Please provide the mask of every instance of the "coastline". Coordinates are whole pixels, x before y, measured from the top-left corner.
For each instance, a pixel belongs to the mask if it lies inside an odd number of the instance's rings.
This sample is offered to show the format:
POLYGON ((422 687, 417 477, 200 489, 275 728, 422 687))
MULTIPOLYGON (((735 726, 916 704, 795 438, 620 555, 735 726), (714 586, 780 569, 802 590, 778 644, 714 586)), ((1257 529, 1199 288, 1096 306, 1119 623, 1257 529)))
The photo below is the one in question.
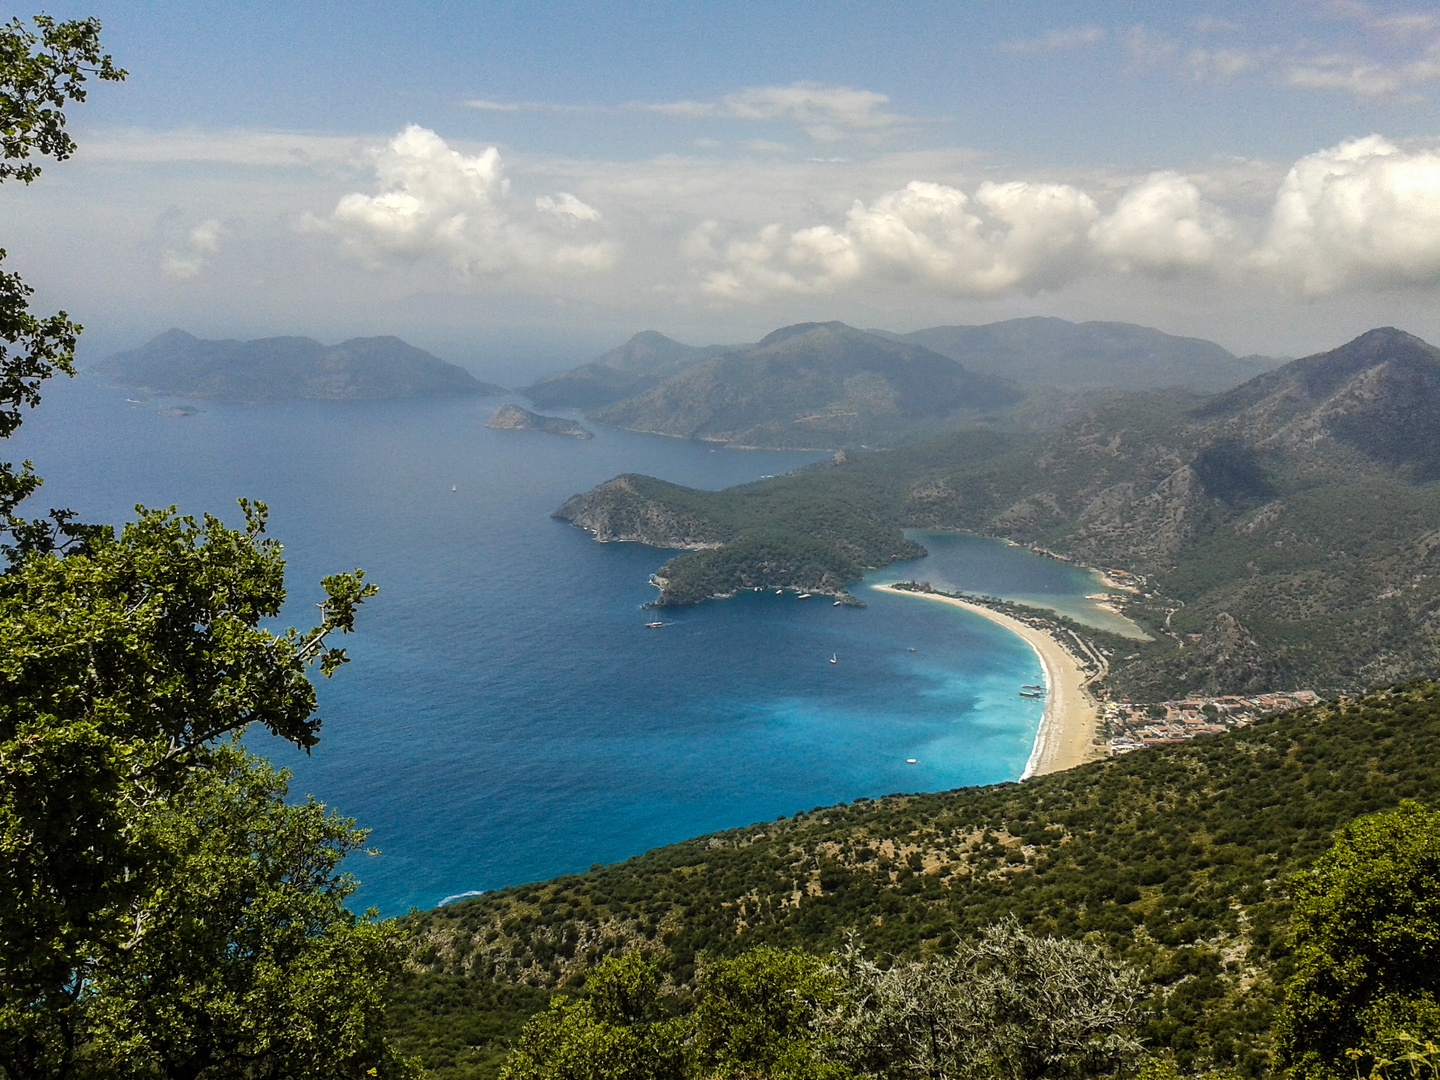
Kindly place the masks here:
POLYGON ((895 595, 918 597, 962 608, 1005 627, 1030 645, 1040 661, 1046 687, 1045 706, 1030 757, 1020 779, 1052 773, 1075 767, 1092 758, 1097 747, 1095 733, 1099 718, 1098 706, 1085 688, 1085 678, 1072 654, 1050 635, 1000 612, 949 596, 895 589, 889 584, 873 584, 872 588, 895 595))

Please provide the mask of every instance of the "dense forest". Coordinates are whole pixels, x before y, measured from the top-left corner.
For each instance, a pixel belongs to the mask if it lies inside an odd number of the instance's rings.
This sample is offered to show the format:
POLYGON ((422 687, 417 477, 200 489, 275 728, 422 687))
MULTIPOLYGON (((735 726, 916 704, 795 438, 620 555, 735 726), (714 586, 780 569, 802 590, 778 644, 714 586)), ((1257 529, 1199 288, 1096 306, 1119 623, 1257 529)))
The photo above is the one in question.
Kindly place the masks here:
POLYGON ((1440 803, 1440 684, 1424 682, 1276 716, 1229 735, 1141 752, 1016 784, 855 801, 670 845, 609 867, 505 890, 408 918, 415 958, 390 1001, 397 1043, 442 1078, 493 1076, 525 1019, 554 993, 574 991, 595 961, 634 949, 653 957, 675 985, 689 984, 701 955, 728 957, 762 945, 827 953, 843 946, 849 930, 872 955, 912 958, 941 953, 1011 915, 1030 931, 1092 942, 1142 971, 1147 996, 1141 1032, 1151 1050, 1170 1051, 1185 1072, 1221 1068, 1259 1077, 1268 1069, 1271 1023, 1291 961, 1289 879, 1328 848, 1339 829, 1360 815, 1393 808, 1403 798, 1440 803))

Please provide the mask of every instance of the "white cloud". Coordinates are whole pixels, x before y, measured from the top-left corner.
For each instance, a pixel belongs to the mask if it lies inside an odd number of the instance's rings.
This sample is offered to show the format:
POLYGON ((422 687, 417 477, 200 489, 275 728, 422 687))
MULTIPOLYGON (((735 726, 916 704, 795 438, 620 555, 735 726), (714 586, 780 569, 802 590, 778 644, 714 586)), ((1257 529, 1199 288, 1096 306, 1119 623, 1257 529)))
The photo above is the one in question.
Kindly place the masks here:
POLYGON ((373 154, 378 194, 352 192, 341 197, 328 219, 307 218, 304 226, 338 235, 347 251, 369 266, 378 267, 387 259, 438 264, 460 277, 549 270, 592 271, 608 268, 617 256, 615 243, 591 229, 601 214, 570 193, 536 197, 531 213, 512 197, 499 152, 492 146, 471 157, 452 149, 435 132, 412 124, 373 154))
POLYGON ((1371 98, 1389 95, 1402 88, 1405 82, 1400 73, 1375 62, 1345 56, 1326 56, 1290 66, 1286 72, 1286 81, 1293 87, 1304 89, 1341 90, 1362 98, 1371 98))
POLYGON ((998 46, 1003 51, 1018 54, 1033 54, 1072 50, 1099 44, 1107 39, 1106 30, 1096 26, 1079 27, 1049 30, 1040 37, 1010 41, 998 46))
POLYGON ((779 224, 768 225, 751 238, 717 244, 718 226, 710 221, 688 239, 685 252, 694 262, 720 263, 703 271, 702 290, 716 300, 758 300, 777 293, 827 293, 860 281, 874 279, 919 283, 934 291, 957 296, 991 296, 1012 288, 1033 290, 1058 284, 1075 271, 1082 255, 1086 229, 1099 213, 1089 196, 1070 186, 1021 182, 980 184, 973 199, 959 189, 936 183, 915 181, 868 204, 855 202, 842 227, 818 225, 785 234, 779 224))
POLYGON ((1373 134, 1312 154, 1298 161, 1280 186, 1265 243, 1255 256, 1255 264, 1298 282, 1307 294, 1325 294, 1353 284, 1377 287, 1440 285, 1440 152, 1427 148, 1405 150, 1373 134))
POLYGON ((1162 274, 1211 266, 1220 248, 1233 234, 1222 212, 1204 200, 1198 187, 1189 179, 1174 172, 1158 172, 1124 193, 1112 213, 1095 223, 1088 232, 1096 251, 1124 272, 1146 271, 1162 274))
POLYGON ((751 87, 712 101, 687 100, 667 103, 639 104, 633 107, 678 117, 732 119, 752 121, 787 121, 800 124, 818 141, 833 141, 856 131, 874 131, 906 122, 907 118, 887 111, 889 96, 871 91, 809 82, 799 82, 785 86, 751 87))
POLYGON ((207 219, 192 228, 187 235, 183 250, 169 249, 164 252, 161 261, 161 271, 164 276, 174 281, 186 281, 197 278, 206 266, 206 256, 218 254, 223 231, 222 223, 215 219, 207 219))

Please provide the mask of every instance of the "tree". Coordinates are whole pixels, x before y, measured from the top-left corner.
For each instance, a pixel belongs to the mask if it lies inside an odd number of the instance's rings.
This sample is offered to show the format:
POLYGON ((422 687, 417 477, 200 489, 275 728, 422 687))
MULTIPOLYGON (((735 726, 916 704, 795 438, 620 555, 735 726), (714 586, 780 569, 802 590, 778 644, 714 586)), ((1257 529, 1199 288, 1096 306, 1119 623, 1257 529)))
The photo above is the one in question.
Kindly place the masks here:
MULTIPOLYGON (((79 524, 67 510, 37 521, 20 518, 15 509, 41 483, 29 465, 0 465, 0 530, 9 532, 9 568, 0 578, 0 1074, 12 1080, 132 1073, 163 1077, 376 1076, 410 1072, 383 1043, 378 994, 398 959, 396 931, 342 907, 355 885, 337 867, 365 834, 315 803, 287 806, 285 777, 225 740, 253 723, 308 750, 319 740, 311 665, 329 677, 348 657, 328 639, 351 630, 357 608, 376 591, 359 570, 325 578, 320 622, 307 632, 272 633, 260 624, 277 616, 286 597, 280 545, 265 537, 266 507, 241 500, 244 529, 145 508, 123 530, 79 524)), ((32 154, 63 160, 73 152, 62 109, 68 101, 83 101, 86 76, 115 81, 125 76, 100 49, 96 20, 58 22, 44 15, 0 26, 0 180, 38 177, 32 154)), ((52 373, 71 372, 77 327, 62 313, 41 320, 28 313, 29 288, 13 273, 0 275, 0 436, 12 434, 52 373)))
POLYGON ((356 1077, 373 1068, 376 1076, 406 1075, 407 1068, 377 1034, 383 1029, 382 976, 394 973, 402 959, 403 943, 390 928, 352 914, 343 907, 356 882, 337 871, 341 858, 362 846, 366 832, 310 798, 297 806, 285 803, 288 775, 231 743, 217 747, 204 768, 192 770, 178 798, 152 803, 135 824, 163 859, 163 871, 130 908, 132 935, 93 974, 85 1018, 89 1059, 117 1072, 180 1078, 212 1076, 356 1077))
POLYGON ((1391 1076, 1406 1073, 1404 1059, 1418 1040, 1440 1043, 1440 813, 1407 799, 1394 812, 1367 816, 1352 823, 1312 868, 1292 878, 1294 972, 1286 984, 1283 1003, 1275 1025, 1277 1067, 1296 1080, 1369 1073, 1384 1061, 1391 1076))
MULTIPOLYGON (((0 179, 18 179, 29 185, 42 171, 30 158, 35 154, 65 161, 76 147, 66 131, 64 108, 68 101, 84 102, 87 75, 106 81, 121 81, 128 74, 99 49, 100 22, 90 19, 57 23, 51 16, 38 15, 31 30, 16 17, 0 27, 0 179)), ((39 385, 57 371, 73 374, 74 348, 82 327, 71 322, 64 311, 44 318, 30 314, 28 301, 34 290, 15 273, 0 272, 0 371, 0 438, 7 438, 20 426, 23 408, 39 405, 39 385)), ((28 461, 17 472, 9 462, 0 463, 0 520, 10 521, 17 506, 40 486, 28 461)), ((22 546, 43 546, 56 538, 75 539, 79 534, 66 528, 73 518, 63 512, 48 528, 32 523, 19 523, 22 546)))
POLYGON ((827 1059, 817 1025, 821 1011, 837 1006, 837 984, 820 959, 798 952, 759 947, 731 960, 702 962, 688 1010, 679 994, 663 994, 658 969, 636 951, 604 960, 588 974, 581 999, 561 998, 527 1025, 502 1075, 503 1080, 686 1080, 763 1077, 769 1080, 847 1080, 850 1070, 827 1059))
POLYGON ((925 1077, 942 1080, 964 1077, 1033 1080, 1109 1075, 1138 1056, 1141 1047, 1133 1034, 1141 993, 1138 974, 1087 945, 1063 939, 1031 937, 1012 919, 987 928, 978 942, 961 946, 954 954, 882 968, 865 958, 852 944, 837 958, 836 968, 849 1004, 830 1019, 840 1058, 858 1071, 881 1077, 925 1077))

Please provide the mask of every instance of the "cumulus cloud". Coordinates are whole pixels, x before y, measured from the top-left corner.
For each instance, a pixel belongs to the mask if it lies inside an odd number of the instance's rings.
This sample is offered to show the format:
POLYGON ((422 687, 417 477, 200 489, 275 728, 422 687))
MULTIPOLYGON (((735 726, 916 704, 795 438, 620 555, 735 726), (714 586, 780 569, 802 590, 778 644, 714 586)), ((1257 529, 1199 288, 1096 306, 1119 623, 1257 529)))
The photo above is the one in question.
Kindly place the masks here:
POLYGON ((1099 214, 1091 197, 1068 185, 1017 182, 980 184, 973 198, 955 187, 916 180, 869 203, 855 202, 842 226, 818 225, 788 233, 773 223, 751 237, 718 243, 719 226, 710 221, 689 238, 684 252, 694 262, 715 264, 704 270, 701 289, 712 298, 723 300, 759 299, 778 293, 825 293, 869 278, 922 283, 928 288, 959 296, 990 296, 1015 287, 1032 290, 1057 285, 1074 274, 1083 258, 1086 230, 1099 214))
POLYGON ((164 276, 175 281, 186 281, 196 278, 205 268, 208 256, 218 254, 223 231, 222 223, 215 219, 207 219, 189 230, 183 248, 165 250, 161 260, 160 269, 164 276))
POLYGON ((452 149, 435 132, 412 124, 373 154, 378 193, 353 192, 342 196, 327 219, 307 218, 303 225, 338 236, 347 251, 369 266, 380 266, 388 259, 441 265, 460 277, 550 270, 595 271, 610 267, 617 254, 614 242, 595 231, 602 215, 569 192, 535 198, 531 207, 512 197, 499 152, 494 146, 470 157, 452 149))
POLYGON ((1312 154, 1295 163, 1280 187, 1264 244, 1254 257, 1255 264, 1295 281, 1310 295, 1328 294, 1348 285, 1419 286, 1440 284, 1440 153, 1433 149, 1405 150, 1373 134, 1312 154))
POLYGON ((721 302, 757 301, 780 295, 829 293, 880 282, 919 286, 929 292, 965 298, 993 297, 1012 290, 1030 293, 1058 288, 1084 275, 1107 271, 1164 278, 1185 272, 1205 273, 1235 263, 1237 232, 1222 211, 1204 198, 1195 181, 1172 171, 1152 174, 1123 192, 1110 213, 1103 213, 1093 196, 1073 185, 1019 181, 981 183, 971 195, 956 187, 918 180, 867 203, 855 202, 842 223, 814 225, 789 232, 776 223, 734 238, 714 220, 706 221, 686 238, 680 253, 698 272, 702 293, 721 302))
POLYGON ((888 111, 889 98, 884 94, 852 88, 801 81, 790 85, 747 88, 714 101, 687 100, 667 103, 642 104, 635 107, 667 115, 698 118, 717 118, 756 121, 788 121, 801 124, 816 140, 833 141, 848 133, 877 130, 906 122, 907 118, 888 111))
POLYGON ((1223 244, 1232 237, 1232 229, 1221 211, 1207 202, 1194 182, 1174 172, 1158 172, 1123 194, 1113 212, 1090 227, 1089 236, 1097 253, 1111 261, 1116 268, 1126 272, 1146 271, 1162 275, 1207 267, 1214 262, 1223 244))

